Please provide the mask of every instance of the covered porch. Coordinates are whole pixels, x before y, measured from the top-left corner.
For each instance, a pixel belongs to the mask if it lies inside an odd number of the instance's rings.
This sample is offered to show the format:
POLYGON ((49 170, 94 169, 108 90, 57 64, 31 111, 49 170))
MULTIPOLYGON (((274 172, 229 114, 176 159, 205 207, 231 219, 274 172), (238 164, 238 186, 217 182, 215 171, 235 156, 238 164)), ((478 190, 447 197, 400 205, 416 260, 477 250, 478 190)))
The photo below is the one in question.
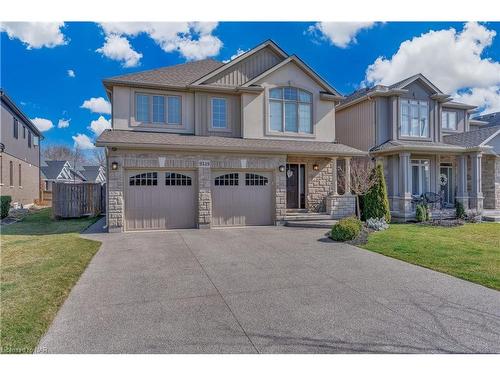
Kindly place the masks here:
POLYGON ((350 172, 353 156, 340 156, 320 157, 297 155, 287 155, 287 163, 285 167, 286 191, 285 197, 286 207, 286 215, 285 219, 296 218, 304 219, 309 218, 313 220, 320 218, 324 219, 328 218, 335 219, 355 215, 356 205, 355 196, 351 194, 351 176, 350 172))
MULTIPOLYGON (((481 170, 483 151, 479 149, 473 149, 440 143, 431 143, 427 144, 396 144, 384 151, 376 150, 371 154, 384 164, 384 168, 392 217, 397 221, 405 221, 415 219, 416 199, 426 193, 434 193, 438 195, 443 208, 447 214, 453 212, 456 202, 463 204, 465 210, 474 211, 481 213, 483 209, 483 197, 481 175, 481 170)), ((433 209, 440 207, 439 202, 433 209)))

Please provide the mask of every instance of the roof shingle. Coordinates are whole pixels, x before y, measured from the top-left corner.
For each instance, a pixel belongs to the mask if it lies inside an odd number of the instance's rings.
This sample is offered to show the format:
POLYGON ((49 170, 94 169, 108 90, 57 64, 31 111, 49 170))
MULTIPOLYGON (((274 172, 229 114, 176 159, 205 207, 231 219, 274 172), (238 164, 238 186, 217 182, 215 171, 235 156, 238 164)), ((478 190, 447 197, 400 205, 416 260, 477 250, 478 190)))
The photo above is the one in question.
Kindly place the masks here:
POLYGON ((105 130, 99 137, 96 142, 96 146, 123 145, 135 146, 142 145, 149 147, 167 148, 177 149, 206 150, 224 152, 251 152, 274 153, 312 155, 353 156, 362 156, 367 154, 363 151, 341 144, 330 142, 287 140, 235 138, 215 136, 199 136, 147 131, 109 130, 105 130))
POLYGON ((443 138, 444 142, 448 144, 461 146, 466 147, 476 147, 481 145, 485 141, 496 133, 500 131, 500 126, 488 126, 479 129, 467 132, 456 134, 448 135, 443 138))
POLYGON ((117 76, 105 79, 103 83, 126 83, 145 84, 180 87, 184 87, 197 80, 223 65, 225 63, 212 59, 203 59, 205 60, 196 61, 144 71, 117 76))

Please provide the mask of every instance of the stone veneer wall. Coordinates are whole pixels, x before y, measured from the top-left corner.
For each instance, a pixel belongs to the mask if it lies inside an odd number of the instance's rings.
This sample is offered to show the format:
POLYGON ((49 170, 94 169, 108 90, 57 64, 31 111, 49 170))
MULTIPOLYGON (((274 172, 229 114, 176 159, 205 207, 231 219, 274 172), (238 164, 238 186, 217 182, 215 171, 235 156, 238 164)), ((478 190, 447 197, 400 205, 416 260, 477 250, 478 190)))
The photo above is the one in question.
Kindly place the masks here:
MULTIPOLYGON (((288 163, 296 163, 305 164, 306 180, 306 207, 309 211, 316 212, 326 212, 326 198, 332 190, 333 174, 331 159, 327 158, 290 157, 287 160, 288 163), (319 168, 316 172, 313 168, 313 164, 318 164, 319 168)), ((286 193, 286 180, 285 182, 285 195, 286 193)))
POLYGON ((354 216, 356 212, 356 195, 333 195, 329 194, 326 200, 327 213, 334 219, 340 219, 345 217, 354 216))
POLYGON ((124 185, 126 170, 146 168, 150 169, 167 168, 178 168, 194 170, 198 170, 198 226, 202 228, 208 228, 212 217, 211 196, 211 170, 216 169, 236 169, 243 170, 248 169, 273 171, 273 181, 275 189, 274 201, 275 205, 275 222, 283 221, 286 211, 286 177, 284 173, 278 171, 278 166, 286 164, 286 156, 267 156, 203 153, 158 152, 135 150, 123 150, 119 149, 115 151, 109 149, 108 158, 108 221, 109 231, 113 232, 122 231, 124 224, 124 185), (118 163, 118 169, 114 171, 110 168, 113 161, 118 163))
POLYGON ((486 209, 500 209, 500 157, 498 157, 487 155, 483 155, 482 162, 482 189, 484 197, 483 206, 486 209))

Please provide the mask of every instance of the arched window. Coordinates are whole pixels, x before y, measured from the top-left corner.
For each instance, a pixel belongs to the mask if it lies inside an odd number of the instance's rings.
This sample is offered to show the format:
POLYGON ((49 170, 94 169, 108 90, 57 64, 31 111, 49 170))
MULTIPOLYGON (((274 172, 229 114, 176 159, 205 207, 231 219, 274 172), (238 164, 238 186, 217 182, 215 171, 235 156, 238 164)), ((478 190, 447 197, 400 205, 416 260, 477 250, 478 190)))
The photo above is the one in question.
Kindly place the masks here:
POLYGON ((223 175, 216 177, 214 182, 215 186, 238 186, 239 184, 239 174, 237 173, 231 173, 223 175))
POLYGON ((245 176, 245 185, 250 186, 264 186, 268 184, 268 178, 264 176, 258 174, 250 173, 246 173, 245 176))
POLYGON ((191 177, 179 173, 175 173, 167 172, 165 175, 165 185, 168 186, 190 186, 192 185, 192 181, 191 177))
POLYGON ((129 185, 132 186, 157 186, 157 172, 145 172, 147 173, 143 173, 132 176, 129 179, 129 185))
POLYGON ((312 94, 304 90, 293 87, 278 87, 270 90, 269 95, 270 130, 274 132, 281 132, 304 133, 310 134, 313 132, 312 123, 312 94))

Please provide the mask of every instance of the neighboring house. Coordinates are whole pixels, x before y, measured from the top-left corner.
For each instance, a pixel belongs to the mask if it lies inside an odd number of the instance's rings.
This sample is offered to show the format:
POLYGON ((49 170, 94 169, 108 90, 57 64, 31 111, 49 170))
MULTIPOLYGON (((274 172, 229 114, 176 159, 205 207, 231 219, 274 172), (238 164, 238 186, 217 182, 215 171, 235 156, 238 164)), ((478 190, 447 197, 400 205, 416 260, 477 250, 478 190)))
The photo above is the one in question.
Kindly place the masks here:
POLYGON ((335 217, 354 214, 354 196, 337 194, 337 158, 349 158, 367 154, 356 149, 335 142, 335 105, 343 98, 336 90, 296 56, 287 54, 272 41, 267 41, 226 64, 209 59, 110 78, 103 82, 112 104, 112 129, 104 131, 95 144, 107 148, 108 223, 110 231, 252 225, 268 225, 283 222, 289 210, 307 210, 311 212, 325 212, 335 217))
POLYGON ((480 128, 485 127, 500 126, 500 112, 496 112, 487 114, 483 115, 477 116, 470 120, 471 127, 471 131, 474 128, 480 128))
POLYGON ((40 139, 42 139, 41 133, 31 121, 9 97, 3 90, 0 90, 1 102, 0 159, 0 185, 1 195, 9 195, 12 199, 12 204, 28 205, 39 199, 40 173, 40 139))
MULTIPOLYGON (((500 124, 493 126, 487 125, 477 130, 445 136, 446 143, 464 146, 468 148, 476 148, 480 147, 485 149, 482 158, 481 173, 482 171, 481 180, 482 191, 484 198, 483 205, 484 209, 500 210, 500 124)), ((467 186, 470 190, 470 179, 467 186)))
POLYGON ((97 183, 104 184, 106 181, 106 174, 105 169, 103 166, 99 165, 86 165, 88 166, 83 166, 78 170, 84 178, 86 183, 87 182, 97 183))
POLYGON ((43 184, 43 189, 47 191, 52 191, 52 186, 54 182, 77 183, 85 181, 85 178, 81 172, 75 169, 69 161, 65 160, 47 160, 42 163, 41 169, 43 184))
POLYGON ((389 86, 380 85, 356 91, 340 103, 336 109, 336 128, 338 141, 369 152, 371 156, 383 162, 384 166, 391 209, 393 216, 396 220, 407 220, 415 217, 415 207, 411 200, 416 196, 428 192, 443 193, 445 205, 452 208, 456 200, 463 203, 465 207, 482 211, 483 205, 483 195, 481 183, 481 170, 483 153, 490 152, 492 148, 480 142, 472 143, 462 142, 459 137, 451 137, 471 130, 469 116, 476 107, 452 101, 450 95, 442 92, 422 74, 418 74, 389 86), (441 186, 440 182, 445 180, 447 185, 441 186))

